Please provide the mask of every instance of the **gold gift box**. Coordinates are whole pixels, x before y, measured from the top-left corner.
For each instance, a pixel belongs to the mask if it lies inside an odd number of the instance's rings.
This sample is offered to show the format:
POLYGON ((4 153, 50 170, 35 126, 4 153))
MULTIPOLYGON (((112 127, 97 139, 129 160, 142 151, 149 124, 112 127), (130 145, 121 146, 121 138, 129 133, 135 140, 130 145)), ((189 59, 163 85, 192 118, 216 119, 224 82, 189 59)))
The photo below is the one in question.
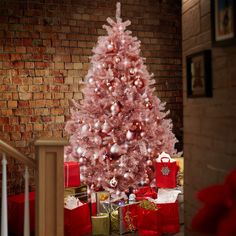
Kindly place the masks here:
POLYGON ((75 187, 65 188, 64 191, 64 198, 68 197, 69 196, 74 196, 79 198, 79 200, 86 202, 87 202, 88 198, 87 191, 87 185, 81 185, 83 186, 75 187))
POLYGON ((179 167, 179 171, 177 177, 177 185, 182 186, 184 185, 184 158, 182 157, 175 157, 172 159, 176 160, 176 162, 179 167))
POLYGON ((110 221, 109 214, 105 213, 101 213, 96 216, 92 216, 91 218, 92 220, 92 234, 95 235, 110 235, 110 221))

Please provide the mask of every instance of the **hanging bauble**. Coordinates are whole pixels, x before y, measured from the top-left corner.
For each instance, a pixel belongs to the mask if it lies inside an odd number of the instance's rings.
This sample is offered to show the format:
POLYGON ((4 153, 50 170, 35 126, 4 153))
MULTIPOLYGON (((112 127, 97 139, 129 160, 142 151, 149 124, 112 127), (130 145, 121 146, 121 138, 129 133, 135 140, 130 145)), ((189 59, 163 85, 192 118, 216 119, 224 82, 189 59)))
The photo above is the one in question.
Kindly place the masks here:
POLYGON ((84 153, 84 149, 82 147, 78 147, 76 150, 76 152, 80 155, 82 155, 84 153))
POLYGON ((79 158, 79 162, 82 163, 84 162, 84 159, 83 158, 79 158))
POLYGON ((134 133, 129 130, 128 130, 126 134, 126 138, 129 140, 133 139, 134 135, 134 133))
POLYGON ((124 178, 127 178, 125 179, 129 178, 129 173, 126 172, 124 175, 124 178))
POLYGON ((127 80, 128 79, 124 76, 123 75, 120 79, 121 81, 126 82, 127 80))
POLYGON ((135 73, 135 69, 134 68, 130 68, 129 71, 129 72, 132 77, 135 73))
POLYGON ((144 82, 139 78, 135 80, 134 83, 135 86, 140 89, 144 87, 144 82))
POLYGON ((100 121, 98 121, 94 124, 94 128, 97 130, 99 130, 101 127, 100 121))
POLYGON ((97 136, 94 137, 94 140, 95 144, 99 145, 103 142, 102 141, 101 137, 97 135, 97 136))
POLYGON ((96 94, 100 94, 99 88, 95 88, 94 91, 96 94))
POLYGON ((107 50, 110 52, 114 50, 114 44, 112 42, 107 45, 107 50))
MULTIPOLYGON (((125 59, 124 62, 124 66, 126 67, 130 66, 130 61, 127 59, 125 59)), ((131 67, 131 69, 132 69, 132 68, 131 67)))
POLYGON ((117 115, 120 111, 121 110, 121 106, 119 102, 114 102, 116 103, 113 103, 110 109, 111 109, 112 116, 113 115, 117 115))
POLYGON ((111 127, 107 121, 105 121, 102 127, 102 132, 105 133, 109 133, 109 132, 111 129, 111 127))
POLYGON ((147 164, 148 166, 152 166, 152 164, 153 164, 151 160, 147 160, 147 164))
POLYGON ((152 108, 152 103, 151 102, 147 102, 145 105, 145 107, 151 110, 152 108))
POLYGON ((120 149, 119 145, 115 143, 115 144, 112 145, 110 149, 110 152, 113 154, 118 154, 120 150, 120 149))
POLYGON ((81 128, 81 134, 85 134, 89 129, 89 125, 88 124, 84 124, 81 128))
POLYGON ((110 186, 113 187, 113 188, 117 186, 118 182, 114 176, 110 181, 110 186))
POLYGON ((130 131, 141 132, 142 130, 142 123, 141 122, 136 120, 137 121, 133 121, 133 122, 130 129, 132 130, 130 131))
POLYGON ((108 89, 110 92, 114 91, 114 87, 113 86, 109 86, 108 89))
POLYGON ((120 57, 116 56, 114 60, 115 60, 115 63, 119 63, 121 61, 120 57))
POLYGON ((93 77, 90 77, 88 80, 89 83, 92 84, 94 83, 94 81, 93 77))
POLYGON ((145 135, 145 132, 141 132, 140 135, 142 137, 146 136, 145 135))

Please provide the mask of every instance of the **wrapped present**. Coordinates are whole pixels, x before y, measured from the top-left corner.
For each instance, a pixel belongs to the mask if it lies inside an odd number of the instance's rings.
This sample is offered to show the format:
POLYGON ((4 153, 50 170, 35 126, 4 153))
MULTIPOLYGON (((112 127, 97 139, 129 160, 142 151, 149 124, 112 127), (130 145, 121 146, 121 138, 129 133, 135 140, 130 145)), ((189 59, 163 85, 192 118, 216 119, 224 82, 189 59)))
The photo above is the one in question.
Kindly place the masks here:
POLYGON ((162 227, 161 216, 159 212, 159 209, 155 203, 151 202, 148 200, 144 200, 140 202, 140 203, 137 207, 137 222, 138 234, 144 236, 149 236, 147 235, 160 236, 162 233, 162 227))
POLYGON ((77 162, 64 162, 64 186, 67 187, 76 187, 80 186, 80 170, 79 163, 77 162))
POLYGON ((64 190, 64 198, 66 198, 68 196, 74 196, 80 199, 81 201, 86 202, 88 201, 87 186, 88 185, 82 185, 78 187, 74 187, 66 188, 64 190))
POLYGON ((100 213, 107 213, 109 212, 110 200, 110 193, 106 191, 101 191, 99 192, 94 192, 92 197, 94 200, 91 202, 96 202, 97 210, 98 215, 100 213))
POLYGON ((136 198, 137 201, 141 201, 148 198, 148 197, 151 198, 155 199, 157 196, 157 194, 154 188, 152 188, 149 186, 146 186, 138 188, 135 192, 136 198))
MULTIPOLYGON (((17 195, 13 195, 8 197, 8 227, 9 233, 14 234, 12 235, 22 236, 23 234, 24 220, 24 209, 25 195, 23 194, 19 194, 17 195)), ((35 229, 35 192, 30 192, 29 195, 30 218, 30 233, 33 233, 35 229)))
POLYGON ((81 202, 76 198, 72 196, 69 196, 66 201, 66 203, 64 209, 64 235, 67 236, 80 236, 90 234, 92 230, 92 226, 90 216, 90 212, 89 205, 90 204, 81 202))
POLYGON ((175 188, 177 183, 177 175, 179 168, 175 160, 170 157, 167 153, 163 152, 158 158, 156 164, 156 186, 160 188, 175 188))
POLYGON ((114 210, 110 212, 111 221, 111 230, 120 234, 123 234, 128 232, 132 232, 137 230, 137 209, 138 203, 131 203, 133 204, 128 204, 122 205, 112 204, 111 207, 114 210))
POLYGON ((92 221, 92 234, 95 235, 110 235, 110 221, 109 214, 105 213, 101 213, 99 214, 91 217, 92 221))

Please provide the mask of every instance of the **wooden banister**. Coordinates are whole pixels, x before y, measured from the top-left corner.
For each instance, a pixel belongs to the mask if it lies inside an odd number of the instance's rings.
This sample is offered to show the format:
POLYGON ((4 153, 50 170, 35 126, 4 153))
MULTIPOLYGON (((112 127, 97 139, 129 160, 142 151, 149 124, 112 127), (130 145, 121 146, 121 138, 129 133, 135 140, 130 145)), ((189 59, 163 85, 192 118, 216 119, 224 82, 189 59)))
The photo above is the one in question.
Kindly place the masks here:
POLYGON ((4 153, 12 157, 22 163, 29 167, 35 168, 36 167, 36 163, 35 160, 24 155, 14 148, 5 142, 1 140, 0 141, 0 152, 4 153))

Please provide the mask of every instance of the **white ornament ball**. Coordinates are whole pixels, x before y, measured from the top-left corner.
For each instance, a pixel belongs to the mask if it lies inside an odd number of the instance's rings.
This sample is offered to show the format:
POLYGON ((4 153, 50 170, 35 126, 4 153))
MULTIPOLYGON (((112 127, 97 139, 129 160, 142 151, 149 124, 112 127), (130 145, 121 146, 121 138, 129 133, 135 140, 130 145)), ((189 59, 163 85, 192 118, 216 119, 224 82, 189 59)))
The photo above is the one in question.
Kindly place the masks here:
POLYGON ((110 181, 110 186, 112 187, 116 187, 118 183, 115 177, 113 177, 110 181))
POLYGON ((112 145, 110 149, 110 152, 114 154, 119 153, 120 149, 119 145, 115 143, 115 144, 112 145))
POLYGON ((120 57, 116 56, 118 57, 115 57, 115 62, 118 63, 121 61, 120 57))
POLYGON ((126 134, 126 138, 129 140, 131 140, 132 139, 134 135, 133 132, 132 133, 129 129, 126 134))
POLYGON ((111 106, 110 110, 111 108, 112 115, 115 115, 119 113, 120 112, 120 108, 118 104, 116 103, 115 103, 111 106))
POLYGON ((94 80, 91 76, 88 81, 89 81, 90 84, 93 84, 94 82, 94 80))
POLYGON ((89 125, 88 124, 84 124, 81 128, 81 132, 82 134, 86 133, 89 129, 89 125))
POLYGON ((95 136, 94 138, 94 142, 98 145, 100 145, 102 142, 102 140, 100 136, 95 136))
POLYGON ((126 179, 129 177, 129 173, 125 173, 124 175, 124 179, 125 177, 126 179))
POLYGON ((82 155, 84 153, 84 149, 82 147, 78 147, 76 151, 79 155, 82 155))
POLYGON ((98 121, 94 124, 94 128, 98 130, 99 130, 101 126, 100 121, 98 121))
POLYGON ((110 43, 110 44, 107 45, 107 50, 109 51, 113 51, 114 47, 114 45, 110 43))
POLYGON ((127 80, 128 79, 124 76, 123 75, 120 79, 122 80, 120 81, 126 82, 127 80))
POLYGON ((140 135, 142 137, 146 136, 145 135, 145 132, 141 132, 140 135))
POLYGON ((135 72, 134 68, 130 68, 129 71, 130 75, 134 75, 135 73, 135 72))
POLYGON ((150 166, 152 165, 152 161, 151 160, 147 160, 147 165, 150 166))
POLYGON ((111 128, 108 122, 106 120, 102 127, 102 132, 104 133, 108 133, 111 129, 111 128))

